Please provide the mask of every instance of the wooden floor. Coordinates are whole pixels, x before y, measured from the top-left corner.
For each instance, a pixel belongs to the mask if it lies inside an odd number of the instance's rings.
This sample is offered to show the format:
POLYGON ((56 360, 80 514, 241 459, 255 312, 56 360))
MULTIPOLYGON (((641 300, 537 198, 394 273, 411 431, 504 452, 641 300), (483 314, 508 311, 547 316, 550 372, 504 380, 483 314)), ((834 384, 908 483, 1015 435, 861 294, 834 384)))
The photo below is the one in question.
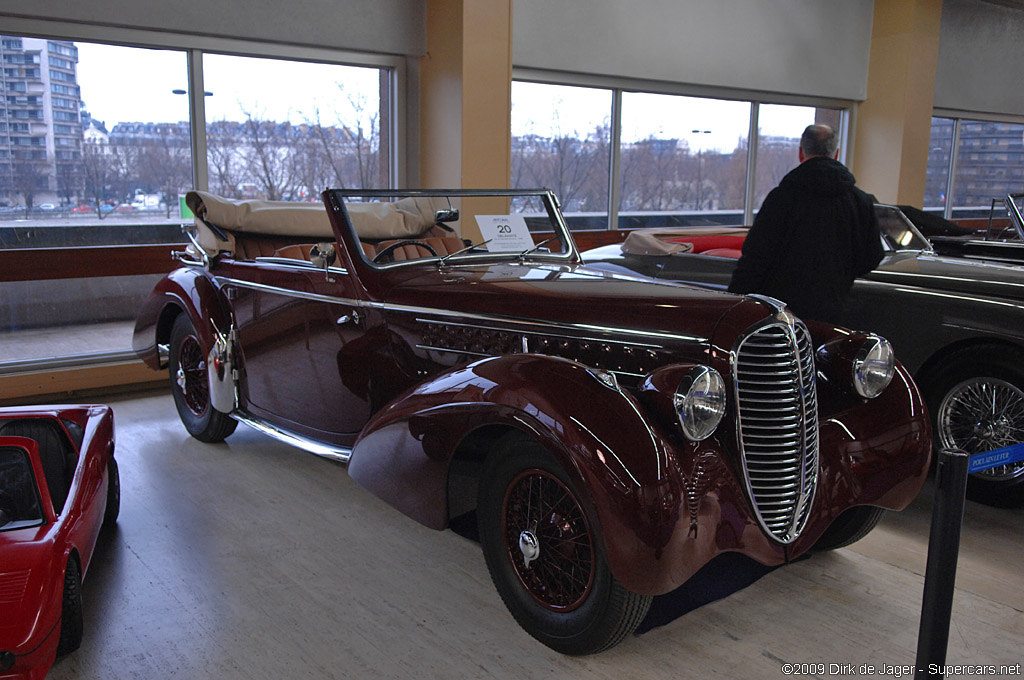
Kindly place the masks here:
MULTIPOLYGON (((57 662, 48 678, 100 679, 463 678, 757 678, 782 678, 784 663, 826 664, 825 672, 809 677, 868 677, 860 673, 829 674, 828 664, 902 665, 914 663, 930 512, 930 492, 902 514, 889 514, 872 534, 854 546, 775 570, 753 585, 594 657, 572 658, 553 653, 521 631, 504 608, 491 583, 478 545, 449 531, 434 533, 401 515, 351 482, 342 466, 296 450, 242 427, 223 445, 205 445, 187 436, 166 393, 108 401, 114 407, 123 502, 117 530, 103 535, 85 582, 86 635, 81 649, 57 662)), ((1024 510, 1001 510, 967 504, 948 657, 950 664, 1020 664, 1024 658, 1024 510)))

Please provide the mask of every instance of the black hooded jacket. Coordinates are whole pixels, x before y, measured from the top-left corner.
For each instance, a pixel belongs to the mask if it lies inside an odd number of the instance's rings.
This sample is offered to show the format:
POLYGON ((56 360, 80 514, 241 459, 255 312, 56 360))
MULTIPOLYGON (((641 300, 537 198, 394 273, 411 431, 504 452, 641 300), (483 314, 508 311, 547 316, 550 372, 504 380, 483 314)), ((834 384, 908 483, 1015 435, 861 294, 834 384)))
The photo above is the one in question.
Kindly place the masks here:
POLYGON ((825 157, 812 157, 790 171, 766 197, 746 239, 728 290, 739 293, 762 293, 785 301, 796 315, 804 319, 835 322, 839 319, 843 304, 855 278, 872 270, 881 260, 883 252, 871 197, 856 187, 853 174, 838 161, 825 157))

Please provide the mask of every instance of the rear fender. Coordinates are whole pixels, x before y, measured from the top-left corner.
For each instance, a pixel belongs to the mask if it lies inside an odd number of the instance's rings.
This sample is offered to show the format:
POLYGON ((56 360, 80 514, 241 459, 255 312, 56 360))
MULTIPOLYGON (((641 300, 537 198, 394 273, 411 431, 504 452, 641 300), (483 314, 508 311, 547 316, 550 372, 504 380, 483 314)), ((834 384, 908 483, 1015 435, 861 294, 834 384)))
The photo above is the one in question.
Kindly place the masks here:
POLYGON ((583 501, 595 510, 602 529, 597 532, 614 573, 626 568, 643 547, 663 542, 667 523, 674 523, 676 514, 665 498, 679 499, 676 476, 669 473, 670 443, 631 394, 603 381, 600 374, 570 360, 534 354, 493 357, 443 373, 406 393, 381 410, 366 427, 353 449, 348 471, 351 477, 377 496, 426 526, 442 530, 448 523, 448 475, 454 455, 469 435, 514 429, 530 435, 546 447, 572 479, 583 501))
POLYGON ((233 323, 229 305, 212 279, 201 268, 183 267, 170 273, 159 282, 144 303, 136 322, 133 339, 133 350, 147 365, 156 370, 166 368, 167 362, 160 348, 169 344, 171 329, 178 314, 187 314, 207 358, 211 402, 215 409, 224 412, 231 412, 237 404, 234 374, 233 323))

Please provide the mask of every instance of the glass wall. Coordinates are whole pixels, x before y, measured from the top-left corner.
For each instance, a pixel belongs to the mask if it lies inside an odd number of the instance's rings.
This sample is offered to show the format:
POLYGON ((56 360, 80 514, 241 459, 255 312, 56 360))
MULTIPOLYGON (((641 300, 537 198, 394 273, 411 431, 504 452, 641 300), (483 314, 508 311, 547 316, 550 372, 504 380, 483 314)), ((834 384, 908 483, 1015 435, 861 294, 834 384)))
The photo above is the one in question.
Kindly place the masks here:
POLYGON ((228 197, 296 201, 320 201, 320 192, 327 186, 354 189, 386 188, 388 184, 388 126, 380 124, 386 119, 388 72, 381 69, 247 57, 206 54, 203 59, 205 91, 207 159, 211 191, 228 197), (268 89, 268 81, 279 85, 268 89))
POLYGON ((798 163, 797 148, 805 126, 817 123, 843 129, 843 109, 788 105, 628 90, 513 81, 512 89, 512 188, 544 187, 553 189, 564 204, 572 228, 608 229, 711 224, 747 224, 769 190, 798 163), (752 154, 755 160, 753 175, 748 177, 752 154), (756 144, 756 154, 749 153, 752 142, 756 144), (755 142, 750 139, 751 130, 756 130, 755 142))
MULTIPOLYGON (((392 111, 390 69, 192 52, 192 64, 205 84, 205 121, 190 121, 189 84, 198 80, 189 70, 189 52, 183 49, 153 49, 67 40, 0 35, 0 249, 183 243, 181 197, 192 188, 209 189, 231 197, 313 201, 324 187, 383 188, 390 184, 392 111), (196 187, 194 172, 197 167, 209 177, 209 186, 196 187), (207 149, 202 159, 193 159, 193 148, 207 149)), ((59 356, 129 352, 135 312, 159 275, 49 279, 44 271, 37 281, 6 281, 0 288, 0 370, 59 356)))
POLYGON ((622 134, 620 148, 620 177, 619 228, 701 224, 742 224, 746 187, 747 148, 751 103, 638 92, 625 92, 622 99, 622 134))
POLYGON ((610 131, 612 107, 612 90, 605 89, 543 84, 514 81, 512 85, 511 137, 511 188, 547 188, 553 190, 558 198, 571 228, 603 228, 607 225, 610 157, 610 131))
POLYGON ((1024 192, 1024 125, 1016 122, 987 121, 936 117, 932 119, 931 138, 926 188, 925 207, 935 212, 941 211, 950 219, 988 217, 993 198, 1004 198, 1007 194, 1024 192), (948 180, 951 174, 953 179, 951 186, 948 180))

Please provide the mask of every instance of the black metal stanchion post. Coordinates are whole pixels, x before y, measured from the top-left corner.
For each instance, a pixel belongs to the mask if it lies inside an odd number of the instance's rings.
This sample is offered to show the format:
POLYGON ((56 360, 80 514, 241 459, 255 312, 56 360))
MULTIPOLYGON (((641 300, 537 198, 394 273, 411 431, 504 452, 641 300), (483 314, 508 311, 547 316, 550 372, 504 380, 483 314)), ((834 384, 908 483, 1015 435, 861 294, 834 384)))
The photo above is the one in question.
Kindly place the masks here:
POLYGON ((936 487, 931 524, 916 661, 915 680, 945 677, 941 669, 945 664, 952 607, 969 461, 971 456, 961 451, 943 450, 937 456, 936 487))

